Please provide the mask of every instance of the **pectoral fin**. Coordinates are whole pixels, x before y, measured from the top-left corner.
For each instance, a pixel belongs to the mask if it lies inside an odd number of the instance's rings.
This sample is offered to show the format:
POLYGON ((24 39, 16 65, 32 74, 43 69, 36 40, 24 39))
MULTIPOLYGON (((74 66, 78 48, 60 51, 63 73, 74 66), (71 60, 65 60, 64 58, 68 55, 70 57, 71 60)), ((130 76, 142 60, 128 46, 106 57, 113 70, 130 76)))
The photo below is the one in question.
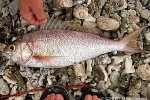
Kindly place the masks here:
POLYGON ((42 56, 37 55, 33 56, 33 58, 39 61, 44 62, 48 62, 52 60, 53 59, 60 57, 63 57, 61 56, 42 56))

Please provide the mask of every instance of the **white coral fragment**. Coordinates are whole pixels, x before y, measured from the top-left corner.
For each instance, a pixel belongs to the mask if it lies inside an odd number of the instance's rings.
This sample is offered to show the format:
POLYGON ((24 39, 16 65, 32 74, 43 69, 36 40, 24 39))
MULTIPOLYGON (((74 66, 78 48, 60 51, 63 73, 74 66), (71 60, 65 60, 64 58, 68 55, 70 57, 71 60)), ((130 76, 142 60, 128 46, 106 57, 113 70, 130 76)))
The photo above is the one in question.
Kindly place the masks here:
POLYGON ((113 59, 113 64, 119 64, 125 60, 125 58, 129 57, 126 55, 123 56, 112 56, 111 59, 113 59))
POLYGON ((109 74, 111 74, 113 70, 116 71, 120 71, 121 65, 120 65, 111 64, 107 66, 108 75, 109 74))
POLYGON ((3 79, 9 84, 16 84, 16 81, 10 79, 5 75, 4 74, 3 79))
POLYGON ((78 5, 74 8, 73 13, 74 17, 78 18, 79 19, 84 19, 88 17, 89 16, 88 9, 88 8, 81 5, 78 5))
POLYGON ((91 75, 92 69, 92 60, 90 59, 86 61, 87 65, 86 68, 87 66, 86 71, 86 75, 89 76, 91 75))
POLYGON ((123 71, 122 70, 122 74, 127 74, 136 72, 135 71, 135 69, 133 65, 132 66, 132 61, 131 56, 130 56, 126 58, 125 61, 125 67, 123 71))
POLYGON ((106 71, 104 66, 100 65, 99 66, 101 69, 104 75, 104 81, 106 82, 108 79, 108 75, 107 71, 106 71))
POLYGON ((108 89, 107 91, 108 95, 109 93, 111 97, 117 97, 119 100, 119 98, 122 99, 120 98, 125 97, 119 93, 116 92, 112 90, 108 89))
POLYGON ((84 20, 87 21, 95 22, 96 20, 94 17, 89 14, 88 15, 84 20))
POLYGON ((1 95, 5 95, 9 94, 10 90, 7 83, 1 78, 0 79, 0 93, 1 95))
POLYGON ((73 66, 74 68, 75 74, 77 77, 81 77, 85 76, 85 67, 81 64, 77 64, 73 66))

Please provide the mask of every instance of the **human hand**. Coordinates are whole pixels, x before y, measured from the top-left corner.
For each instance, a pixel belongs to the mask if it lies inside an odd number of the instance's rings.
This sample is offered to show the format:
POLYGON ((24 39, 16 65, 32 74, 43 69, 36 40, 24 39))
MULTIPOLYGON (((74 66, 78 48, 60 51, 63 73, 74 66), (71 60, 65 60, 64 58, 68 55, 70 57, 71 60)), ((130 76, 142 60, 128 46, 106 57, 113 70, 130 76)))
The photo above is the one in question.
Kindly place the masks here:
POLYGON ((47 20, 45 13, 44 15, 44 12, 45 8, 43 4, 43 1, 41 0, 19 0, 19 5, 20 15, 31 24, 36 25, 40 25, 48 21, 47 20))

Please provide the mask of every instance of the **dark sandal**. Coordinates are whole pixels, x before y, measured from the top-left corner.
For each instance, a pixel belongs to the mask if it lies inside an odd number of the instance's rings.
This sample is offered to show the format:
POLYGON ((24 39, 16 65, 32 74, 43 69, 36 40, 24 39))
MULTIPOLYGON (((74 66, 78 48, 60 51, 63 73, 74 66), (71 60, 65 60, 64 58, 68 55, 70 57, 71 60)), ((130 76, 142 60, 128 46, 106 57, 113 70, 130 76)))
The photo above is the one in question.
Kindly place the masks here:
POLYGON ((102 99, 100 100, 105 100, 101 98, 105 98, 106 96, 100 91, 99 91, 96 89, 92 87, 88 87, 90 88, 83 88, 82 91, 83 95, 82 93, 80 100, 84 100, 85 96, 88 94, 93 95, 91 96, 95 95, 100 98, 102 99), (94 92, 94 90, 95 90, 95 91, 94 92))
POLYGON ((55 85, 53 85, 51 86, 43 92, 40 98, 40 100, 44 100, 47 96, 48 95, 54 93, 54 94, 58 94, 59 93, 60 95, 61 93, 64 99, 65 100, 69 100, 68 93, 66 89, 61 86, 55 85))

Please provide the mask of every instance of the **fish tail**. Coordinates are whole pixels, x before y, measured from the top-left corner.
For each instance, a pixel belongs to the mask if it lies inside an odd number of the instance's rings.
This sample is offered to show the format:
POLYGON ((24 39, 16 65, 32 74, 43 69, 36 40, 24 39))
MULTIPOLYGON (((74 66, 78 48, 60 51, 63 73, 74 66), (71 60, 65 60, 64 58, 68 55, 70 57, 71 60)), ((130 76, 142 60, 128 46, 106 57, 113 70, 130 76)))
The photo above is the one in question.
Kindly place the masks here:
POLYGON ((146 27, 142 27, 138 29, 132 32, 132 33, 125 37, 120 41, 122 45, 123 43, 124 45, 123 51, 135 53, 140 53, 145 51, 137 46, 137 41, 136 40, 138 36, 142 33, 143 29, 147 28, 146 27))

